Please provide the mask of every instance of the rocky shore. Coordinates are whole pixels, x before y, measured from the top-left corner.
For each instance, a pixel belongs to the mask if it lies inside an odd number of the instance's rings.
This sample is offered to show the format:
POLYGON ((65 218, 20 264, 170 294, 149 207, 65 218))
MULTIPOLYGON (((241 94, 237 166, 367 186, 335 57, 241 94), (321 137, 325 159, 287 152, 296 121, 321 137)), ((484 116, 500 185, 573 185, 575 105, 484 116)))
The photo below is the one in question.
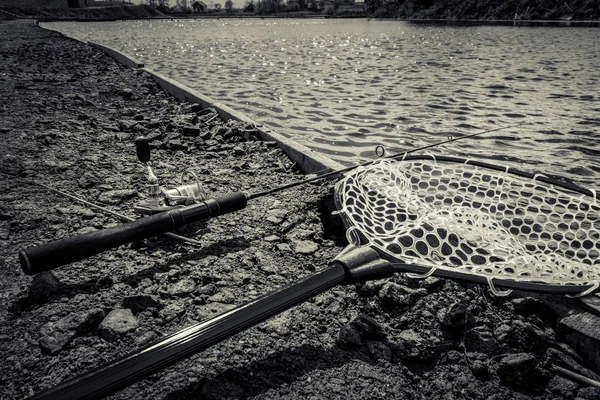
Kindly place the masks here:
MULTIPOLYGON (((188 326, 207 319, 324 267, 342 248, 342 239, 324 233, 319 210, 320 200, 327 195, 332 182, 301 187, 251 201, 246 209, 186 229, 183 233, 203 243, 199 247, 159 237, 127 245, 32 278, 24 275, 17 262, 17 251, 39 243, 115 225, 116 219, 35 185, 34 180, 130 216, 146 191, 145 171, 135 156, 134 138, 143 135, 150 139, 155 170, 163 186, 177 186, 178 176, 187 168, 194 170, 211 196, 240 191, 258 192, 302 177, 275 144, 254 140, 254 127, 220 120, 214 110, 178 102, 164 94, 144 71, 125 69, 97 49, 44 30, 27 21, 0 22, 0 359, 0 398, 15 399, 27 397, 188 326)), ((391 279, 337 288, 115 394, 113 399, 279 399, 432 399, 600 399, 600 389, 557 372, 556 365, 596 381, 600 370, 577 347, 578 319, 589 316, 568 299, 519 293, 508 298, 493 298, 485 287, 430 277, 422 280, 399 276, 391 279)))

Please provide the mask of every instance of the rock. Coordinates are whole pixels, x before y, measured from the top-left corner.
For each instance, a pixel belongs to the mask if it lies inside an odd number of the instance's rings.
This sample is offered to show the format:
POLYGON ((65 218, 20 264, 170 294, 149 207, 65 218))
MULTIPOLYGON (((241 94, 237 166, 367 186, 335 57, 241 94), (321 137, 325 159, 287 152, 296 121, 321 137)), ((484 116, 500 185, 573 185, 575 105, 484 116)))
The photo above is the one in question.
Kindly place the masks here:
POLYGON ((153 331, 149 331, 139 336, 135 339, 135 344, 137 348, 142 347, 151 343, 157 340, 158 339, 158 335, 153 331))
POLYGON ((535 356, 530 353, 517 353, 510 354, 502 358, 498 364, 497 373, 500 380, 504 385, 511 388, 528 392, 537 391, 544 388, 549 379, 549 375, 546 371, 542 370, 537 367, 538 362, 535 356))
POLYGON ((310 241, 296 240, 291 241, 292 244, 295 252, 299 254, 305 254, 307 255, 314 254, 319 248, 318 244, 310 241))
POLYGON ((285 314, 280 315, 271 319, 262 325, 259 329, 264 332, 269 333, 274 333, 280 336, 287 336, 291 333, 290 328, 290 319, 286 312, 285 314))
POLYGON ((144 311, 149 308, 153 308, 158 310, 162 308, 161 304, 155 297, 147 295, 134 295, 123 298, 122 303, 123 308, 131 310, 134 314, 144 311))
POLYGON ((412 289, 394 282, 388 282, 383 285, 378 294, 379 297, 384 304, 395 306, 410 306, 416 303, 421 298, 427 295, 427 291, 421 288, 417 289, 412 289))
POLYGON ((511 299, 511 303, 515 312, 522 315, 529 315, 534 314, 538 316, 547 320, 551 320, 555 319, 555 315, 543 302, 538 299, 530 297, 526 297, 522 298, 511 299))
POLYGON ((433 292, 443 287, 445 283, 445 280, 443 279, 432 276, 430 276, 425 279, 420 279, 418 282, 419 287, 421 287, 425 289, 429 292, 433 292))
POLYGON ((199 311, 203 318, 204 319, 209 319, 228 311, 236 307, 234 304, 215 303, 211 303, 202 307, 199 311))
POLYGON ((137 191, 132 189, 122 189, 118 190, 111 190, 103 193, 98 197, 98 201, 105 204, 117 205, 124 201, 132 198, 137 196, 137 191))
POLYGON ((131 137, 131 134, 127 132, 118 132, 115 134, 115 138, 120 141, 129 141, 131 137))
POLYGON ((191 279, 182 279, 172 285, 169 291, 171 295, 178 296, 186 295, 192 293, 196 290, 196 283, 191 279))
POLYGON ((579 399, 590 400, 600 400, 600 387, 593 387, 589 386, 591 387, 583 387, 579 389, 577 393, 577 398, 579 399))
POLYGON ((553 365, 559 366, 587 377, 595 380, 600 381, 600 376, 579 364, 574 358, 557 349, 553 348, 546 349, 544 360, 544 364, 546 368, 551 369, 553 365))
POLYGON ((43 351, 47 352, 53 355, 58 353, 76 337, 90 331, 101 322, 104 317, 104 310, 97 308, 89 310, 73 313, 55 322, 48 323, 41 327, 40 334, 39 344, 43 351))
POLYGON ((457 302, 444 309, 440 310, 437 316, 439 322, 444 328, 453 333, 460 333, 475 326, 475 318, 469 308, 464 304, 457 302))
POLYGON ((172 139, 174 140, 169 140, 167 144, 167 148, 174 151, 184 149, 184 145, 182 141, 179 139, 172 139))
POLYGON ((121 120, 123 121, 119 121, 118 126, 119 130, 123 132, 131 132, 134 128, 139 122, 134 120, 121 120))
POLYGON ((499 349, 499 345, 492 332, 485 326, 477 326, 467 331, 465 338, 465 346, 468 351, 490 354, 496 353, 499 349))
POLYGON ((382 326, 376 321, 372 318, 363 314, 359 314, 351 323, 357 330, 362 338, 370 340, 380 340, 385 339, 386 335, 384 330, 382 326))
POLYGON ((276 235, 272 235, 264 238, 265 241, 270 243, 279 241, 280 239, 280 237, 276 235))
POLYGON ((185 309, 179 305, 171 303, 172 304, 169 304, 159 312, 159 316, 166 322, 169 322, 175 319, 180 317, 185 313, 185 309))
POLYGON ((88 208, 80 207, 75 207, 74 209, 75 213, 85 220, 90 220, 96 217, 96 213, 88 208))
POLYGON ((375 360, 383 360, 390 361, 392 358, 392 352, 390 348, 385 343, 378 341, 367 341, 366 344, 367 350, 370 356, 375 360))
POLYGON ((237 156, 241 156, 245 154, 244 148, 240 146, 235 146, 233 149, 233 155, 237 156))
POLYGON ((139 327, 139 323, 132 313, 130 309, 114 309, 102 321, 98 328, 102 335, 109 340, 113 340, 139 327))
POLYGON ((88 189, 93 187, 101 181, 95 176, 95 175, 90 172, 85 172, 78 178, 77 182, 79 186, 80 187, 84 189, 88 189))
POLYGON ((37 303, 41 303, 45 301, 49 298, 61 292, 61 284, 51 271, 45 271, 36 275, 33 279, 30 286, 28 296, 31 301, 37 303))
POLYGON ((133 98, 134 94, 133 90, 132 90, 128 88, 124 88, 126 89, 122 89, 119 93, 124 99, 129 99, 133 98))
POLYGON ((346 325, 342 326, 338 334, 338 341, 341 345, 349 347, 358 347, 362 346, 362 340, 360 335, 356 327, 350 323, 346 325))
POLYGON ((201 131, 200 128, 193 126, 185 126, 182 128, 182 132, 184 136, 191 137, 197 137, 199 136, 201 131))
POLYGON ((276 246, 278 250, 283 252, 287 252, 291 251, 291 248, 289 244, 285 243, 277 243, 276 246))
POLYGON ((200 132, 199 137, 204 140, 211 140, 212 138, 212 132, 208 130, 203 130, 205 131, 200 132))
POLYGON ((574 398, 574 393, 577 389, 579 385, 572 381, 562 377, 563 376, 556 375, 549 381, 546 390, 550 391, 551 393, 559 396, 562 398, 574 398))
POLYGON ((560 320, 557 333, 559 339, 570 345, 581 357, 585 361, 590 365, 591 369, 600 374, 600 317, 587 312, 568 316, 560 320))

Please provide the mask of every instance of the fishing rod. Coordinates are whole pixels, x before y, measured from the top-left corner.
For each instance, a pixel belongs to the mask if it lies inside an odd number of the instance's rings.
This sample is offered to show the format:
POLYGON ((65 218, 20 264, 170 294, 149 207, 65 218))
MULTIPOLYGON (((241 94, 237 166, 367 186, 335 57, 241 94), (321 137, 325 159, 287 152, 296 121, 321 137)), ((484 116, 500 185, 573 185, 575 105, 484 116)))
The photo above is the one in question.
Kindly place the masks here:
MULTIPOLYGON (((35 246, 19 252, 19 259, 21 267, 25 274, 32 275, 87 258, 91 256, 124 244, 154 236, 178 229, 188 224, 208 220, 215 217, 246 208, 247 201, 344 173, 358 167, 368 166, 382 159, 377 159, 339 170, 324 173, 308 179, 283 185, 261 192, 253 194, 242 192, 235 192, 219 197, 200 201, 196 204, 171 209, 110 228, 65 238, 35 246)), ((489 133, 508 129, 523 125, 524 123, 489 129, 468 135, 450 138, 446 140, 414 149, 393 154, 384 158, 391 159, 396 159, 412 153, 489 133)), ((143 162, 149 160, 149 149, 148 141, 136 141, 138 155, 143 162)))
POLYGON ((193 325, 153 343, 35 395, 30 399, 99 399, 212 346, 336 286, 386 278, 398 273, 419 273, 423 278, 430 275, 481 284, 488 283, 491 290, 497 293, 497 287, 551 293, 587 294, 600 289, 599 256, 594 248, 599 244, 600 208, 594 192, 552 179, 507 168, 453 157, 409 156, 399 162, 385 161, 351 173, 335 185, 335 202, 352 242, 323 269, 213 318, 193 325), (568 224, 556 224, 547 217, 549 207, 557 218, 568 218, 574 208, 585 211, 578 236, 585 236, 589 242, 580 246, 570 242, 575 228, 568 224), (439 182, 423 189, 419 187, 420 182, 428 181, 434 171, 439 182), (403 179, 417 179, 416 183, 404 185, 403 179), (432 186, 436 191, 436 200, 430 201, 432 186), (388 226, 391 221, 397 221, 400 229, 388 226), (459 208, 453 203, 457 197, 461 198, 459 208), (529 210, 525 219, 519 210, 529 210), (531 247, 532 238, 537 238, 535 247, 531 247), (387 196, 390 190, 397 196, 387 196))

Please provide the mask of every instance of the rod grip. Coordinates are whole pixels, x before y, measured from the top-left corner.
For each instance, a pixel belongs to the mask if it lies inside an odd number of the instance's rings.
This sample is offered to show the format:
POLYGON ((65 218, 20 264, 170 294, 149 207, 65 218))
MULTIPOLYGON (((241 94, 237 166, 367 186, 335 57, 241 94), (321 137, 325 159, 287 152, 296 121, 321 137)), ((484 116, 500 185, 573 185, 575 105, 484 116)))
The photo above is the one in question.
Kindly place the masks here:
POLYGON ((19 252, 19 261, 25 274, 32 275, 70 263, 81 260, 109 249, 131 242, 158 235, 181 227, 189 223, 197 222, 245 208, 247 204, 247 198, 244 192, 236 192, 214 199, 210 199, 201 203, 175 209, 143 218, 107 229, 66 238, 40 245, 19 252))
POLYGON ((32 275, 55 268, 62 265, 81 260, 109 249, 137 240, 157 235, 174 229, 182 225, 181 218, 177 218, 177 214, 173 215, 170 211, 142 218, 110 228, 75 236, 69 237, 43 244, 19 252, 19 261, 25 274, 32 275))

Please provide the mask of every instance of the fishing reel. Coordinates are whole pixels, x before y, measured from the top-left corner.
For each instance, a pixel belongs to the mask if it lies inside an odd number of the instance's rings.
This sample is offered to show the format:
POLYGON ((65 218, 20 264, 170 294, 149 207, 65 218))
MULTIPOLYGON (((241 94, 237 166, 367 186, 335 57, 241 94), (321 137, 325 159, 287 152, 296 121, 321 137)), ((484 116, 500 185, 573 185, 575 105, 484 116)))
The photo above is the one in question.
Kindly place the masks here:
POLYGON ((145 215, 150 215, 183 207, 198 203, 208 198, 207 195, 196 174, 190 170, 184 170, 180 178, 180 185, 173 188, 167 189, 160 185, 158 179, 154 173, 149 162, 150 160, 150 150, 148 138, 143 137, 139 137, 134 140, 136 147, 136 153, 139 161, 143 163, 147 170, 148 178, 148 183, 147 187, 148 199, 141 201, 134 206, 134 210, 140 214, 145 215), (195 181, 191 183, 186 183, 183 179, 187 176, 191 176, 195 181))

